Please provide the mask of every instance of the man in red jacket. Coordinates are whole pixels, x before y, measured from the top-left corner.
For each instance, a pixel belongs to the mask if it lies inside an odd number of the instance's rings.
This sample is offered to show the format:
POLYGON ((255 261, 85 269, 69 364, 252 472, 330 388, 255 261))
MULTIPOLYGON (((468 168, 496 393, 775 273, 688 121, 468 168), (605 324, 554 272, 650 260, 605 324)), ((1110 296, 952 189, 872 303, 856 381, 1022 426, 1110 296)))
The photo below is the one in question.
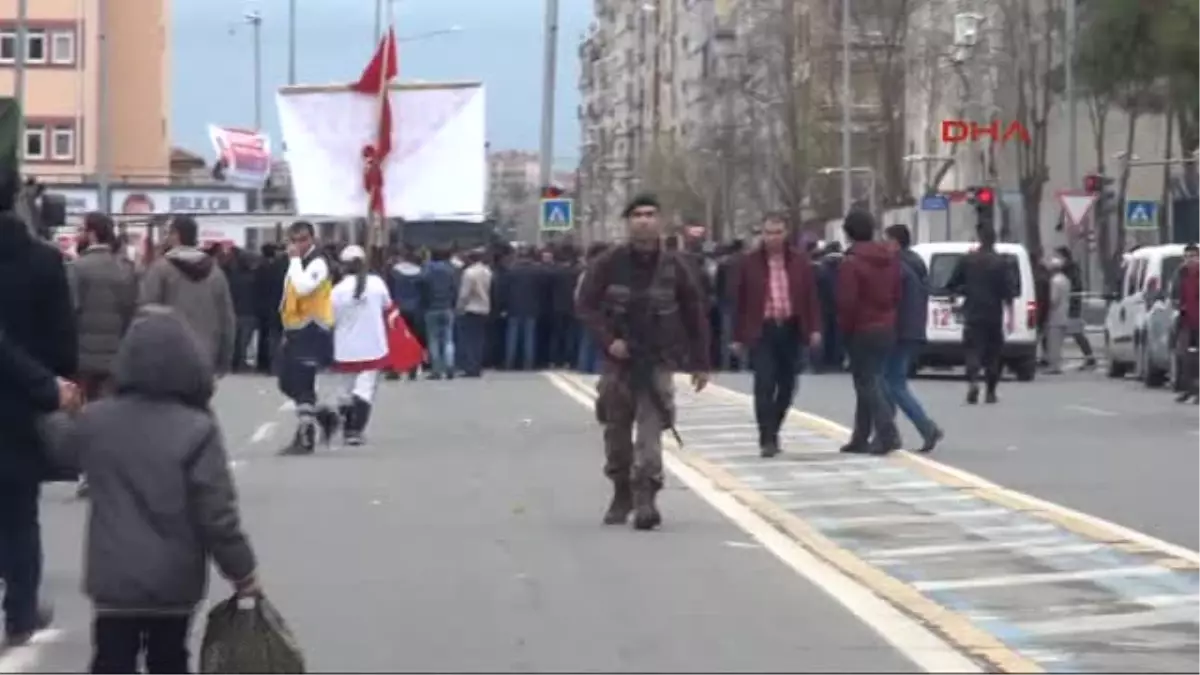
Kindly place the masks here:
POLYGON ((902 272, 898 255, 888 245, 874 240, 875 222, 870 213, 852 210, 845 218, 843 230, 851 244, 839 267, 837 279, 837 304, 838 326, 847 339, 851 373, 856 396, 853 434, 842 452, 850 453, 886 454, 900 447, 899 436, 882 384, 884 362, 895 341, 895 327, 902 294, 902 272))
POLYGON ((1177 399, 1181 404, 1190 401, 1200 402, 1200 390, 1197 386, 1197 372, 1196 351, 1200 334, 1200 247, 1193 243, 1186 246, 1184 250, 1184 263, 1180 268, 1174 286, 1177 306, 1179 312, 1177 334, 1177 347, 1180 357, 1181 392, 1177 399))
POLYGON ((761 247, 745 255, 736 274, 733 291, 736 315, 731 349, 741 361, 747 347, 753 374, 755 411, 761 455, 764 459, 780 453, 779 433, 794 396, 801 362, 800 355, 802 346, 816 348, 820 343, 820 322, 813 264, 806 254, 787 245, 787 223, 782 215, 770 215, 764 220, 761 247))

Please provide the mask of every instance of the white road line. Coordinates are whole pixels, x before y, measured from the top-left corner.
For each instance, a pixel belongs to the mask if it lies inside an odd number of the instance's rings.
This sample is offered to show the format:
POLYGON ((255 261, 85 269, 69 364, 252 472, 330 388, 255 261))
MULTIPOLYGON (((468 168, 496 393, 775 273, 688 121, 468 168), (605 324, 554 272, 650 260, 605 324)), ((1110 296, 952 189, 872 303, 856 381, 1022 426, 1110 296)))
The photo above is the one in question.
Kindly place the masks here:
POLYGON ((838 518, 834 517, 820 517, 819 522, 826 528, 839 529, 875 525, 895 525, 946 522, 964 519, 985 518, 1009 515, 1009 511, 1005 509, 978 509, 926 514, 871 516, 838 518))
POLYGON ((1066 409, 1098 417, 1111 417, 1118 416, 1118 413, 1094 407, 1081 405, 1075 405, 1073 404, 1064 406, 1066 409))
POLYGON ((37 632, 28 644, 23 646, 10 648, 0 653, 0 673, 16 673, 35 672, 41 660, 41 652, 50 644, 59 641, 66 634, 60 629, 53 628, 37 632))
POLYGON ((927 591, 962 590, 1044 584, 1123 577, 1144 577, 1159 576, 1171 574, 1173 570, 1157 565, 1140 566, 1086 570, 1067 572, 1037 573, 936 581, 919 581, 911 584, 916 590, 927 591))
POLYGON ((934 556, 959 553, 971 553, 1025 548, 1031 546, 1056 544, 1066 540, 1062 537, 1053 537, 1033 538, 1003 542, 982 541, 975 543, 917 546, 909 547, 872 549, 863 554, 869 557, 874 558, 896 558, 934 556))
POLYGON ((750 423, 732 423, 728 424, 689 424, 681 426, 677 426, 677 430, 681 432, 693 432, 697 431, 702 432, 713 430, 744 429, 756 429, 757 425, 750 423))
POLYGON ((980 527, 972 529, 972 534, 986 536, 1008 534, 1017 534, 1047 532, 1055 532, 1061 528, 1049 523, 1031 523, 1029 524, 1011 525, 980 527))
POLYGON ((1103 632, 1120 631, 1164 625, 1174 623, 1193 623, 1197 620, 1195 609, 1183 607, 1173 607, 1142 611, 1114 614, 1076 615, 1066 619, 1059 619, 1017 624, 1016 628, 1029 635, 1041 637, 1103 632))
POLYGON ((251 436, 250 443, 260 443, 270 438, 274 432, 277 425, 275 422, 267 422, 260 425, 251 436))
MULTIPOLYGON (((870 590, 816 557, 697 471, 669 452, 664 454, 665 467, 692 491, 766 548, 787 566, 838 602, 877 633, 922 670, 932 673, 982 673, 981 668, 927 628, 877 596, 870 590)), ((591 406, 593 402, 559 377, 549 375, 548 379, 568 396, 585 406, 591 406)))
POLYGON ((1145 596, 1134 599, 1131 603, 1155 607, 1167 607, 1200 603, 1200 595, 1196 594, 1189 595, 1167 595, 1145 596))

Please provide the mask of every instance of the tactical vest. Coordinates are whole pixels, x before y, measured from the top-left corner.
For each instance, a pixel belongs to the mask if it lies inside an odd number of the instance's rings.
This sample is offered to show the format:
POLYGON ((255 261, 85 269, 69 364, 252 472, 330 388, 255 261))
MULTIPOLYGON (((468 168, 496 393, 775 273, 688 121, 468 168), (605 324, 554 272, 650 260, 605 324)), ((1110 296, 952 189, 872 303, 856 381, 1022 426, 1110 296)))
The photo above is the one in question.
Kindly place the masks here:
POLYGON ((645 350, 653 361, 661 366, 677 369, 686 369, 689 357, 690 338, 679 306, 677 284, 680 261, 677 255, 667 251, 659 251, 656 265, 645 288, 635 288, 635 268, 634 253, 627 244, 612 253, 608 286, 605 290, 603 306, 606 319, 613 328, 614 335, 626 341, 632 350, 645 350))

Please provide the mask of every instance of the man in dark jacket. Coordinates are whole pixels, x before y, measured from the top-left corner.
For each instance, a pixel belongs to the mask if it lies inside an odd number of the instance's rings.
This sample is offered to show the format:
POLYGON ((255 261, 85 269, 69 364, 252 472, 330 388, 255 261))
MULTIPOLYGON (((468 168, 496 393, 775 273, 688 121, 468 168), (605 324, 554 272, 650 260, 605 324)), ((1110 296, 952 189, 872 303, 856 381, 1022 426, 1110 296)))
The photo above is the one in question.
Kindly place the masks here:
POLYGON ((459 273, 450 261, 449 250, 439 248, 433 252, 431 261, 424 267, 421 278, 422 296, 424 300, 427 346, 430 356, 431 368, 430 379, 453 379, 455 374, 455 313, 459 292, 459 273))
POLYGON ((71 264, 69 271, 79 334, 79 377, 86 399, 93 400, 108 392, 112 366, 119 346, 136 310, 138 288, 134 270, 112 251, 116 237, 113 222, 107 215, 93 212, 86 215, 80 238, 83 250, 79 258, 71 264))
POLYGON ((563 247, 557 259, 549 269, 551 323, 550 334, 549 366, 568 368, 573 366, 577 356, 578 328, 574 310, 574 302, 575 290, 582 268, 579 263, 577 253, 570 247, 563 247))
POLYGON ((911 233, 905 224, 894 224, 886 229, 887 237, 896 248, 900 259, 902 276, 902 294, 896 322, 896 341, 885 362, 883 380, 884 390, 892 407, 901 409, 920 434, 923 440, 920 452, 931 452, 943 436, 943 432, 930 418, 908 384, 910 366, 926 340, 929 295, 927 267, 921 257, 911 249, 911 233))
MULTIPOLYGON (((388 272, 388 285, 392 299, 408 327, 423 346, 428 344, 425 328, 425 320, 423 304, 423 295, 421 279, 422 269, 418 256, 411 250, 401 256, 388 272)), ((421 367, 417 365, 408 372, 408 380, 415 380, 421 367)))
POLYGON ((731 347, 734 341, 733 330, 736 320, 736 281, 743 255, 744 244, 740 239, 731 243, 719 260, 714 283, 715 307, 718 314, 717 334, 720 338, 716 342, 718 359, 713 362, 725 370, 734 370, 742 366, 741 358, 733 354, 731 347))
POLYGON ((235 314, 235 341, 232 354, 231 372, 240 372, 245 369, 247 362, 247 351, 250 340, 256 329, 256 317, 254 297, 254 270, 248 257, 242 249, 232 246, 220 246, 218 253, 219 262, 228 282, 235 314))
POLYGON ((823 249, 817 268, 818 295, 821 305, 823 332, 823 348, 820 355, 814 361, 818 370, 825 371, 842 372, 845 364, 845 347, 837 319, 837 282, 839 267, 844 256, 840 243, 835 241, 830 243, 823 249))
POLYGON ((997 233, 989 226, 983 225, 978 228, 979 247, 963 256, 958 262, 946 284, 947 291, 963 298, 963 342, 966 355, 967 403, 974 404, 978 403, 979 391, 977 380, 980 369, 984 371, 987 403, 998 402, 997 389, 1001 372, 1001 362, 1005 336, 1012 332, 1015 318, 1013 305, 1015 294, 1012 264, 996 251, 997 233))
POLYGON ((254 272, 254 308, 258 333, 257 345, 256 370, 263 374, 270 374, 282 334, 282 327, 279 317, 279 309, 283 294, 284 282, 287 272, 288 262, 285 256, 280 256, 278 247, 273 244, 264 244, 260 249, 261 259, 254 272))
POLYGON ((885 360, 894 345, 897 314, 902 295, 902 274, 899 259, 890 246, 874 241, 875 221, 869 213, 852 210, 845 218, 843 229, 851 244, 838 269, 837 288, 837 310, 839 327, 847 339, 851 371, 856 397, 853 434, 842 452, 884 454, 900 448, 900 443, 890 406, 884 392, 882 381, 885 360))
POLYGON ((767 458, 776 456, 781 452, 779 434, 794 397, 802 358, 801 348, 818 349, 821 339, 818 301, 812 263, 806 254, 791 247, 787 241, 787 225, 783 215, 770 215, 763 224, 761 247, 744 255, 735 286, 737 313, 732 350, 740 355, 747 355, 753 371, 755 413, 761 456, 767 458))
MULTIPOLYGON (((64 379, 76 374, 79 348, 67 274, 61 253, 54 247, 33 238, 25 222, 8 209, 0 213, 0 325, 0 553, 0 577, 4 582, 3 612, 6 642, 11 645, 23 644, 50 622, 49 612, 39 608, 38 596, 42 570, 42 553, 39 518, 39 486, 50 470, 38 428, 38 419, 78 396, 64 379)), ((10 175, 0 194, 15 195, 17 180, 10 175)))
POLYGON ((540 292, 542 288, 542 271, 529 250, 522 250, 515 261, 501 278, 501 305, 506 313, 505 356, 505 367, 509 370, 517 369, 518 346, 523 357, 521 367, 527 370, 534 370, 537 352, 537 322, 543 311, 544 295, 540 292))

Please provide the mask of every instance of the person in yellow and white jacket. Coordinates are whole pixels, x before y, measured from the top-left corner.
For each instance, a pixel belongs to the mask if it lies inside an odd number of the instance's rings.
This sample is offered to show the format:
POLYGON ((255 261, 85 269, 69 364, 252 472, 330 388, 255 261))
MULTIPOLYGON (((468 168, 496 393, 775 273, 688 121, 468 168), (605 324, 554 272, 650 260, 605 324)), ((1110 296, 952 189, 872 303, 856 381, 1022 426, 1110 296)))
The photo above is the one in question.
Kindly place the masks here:
POLYGON ((324 442, 328 442, 336 431, 338 416, 331 407, 318 404, 316 381, 318 372, 332 363, 334 315, 332 296, 333 285, 329 265, 316 246, 314 226, 306 221, 298 221, 289 226, 288 265, 280 309, 283 337, 280 350, 279 381, 280 390, 294 402, 298 418, 297 429, 291 443, 280 452, 286 455, 305 455, 314 452, 320 427, 324 442))

